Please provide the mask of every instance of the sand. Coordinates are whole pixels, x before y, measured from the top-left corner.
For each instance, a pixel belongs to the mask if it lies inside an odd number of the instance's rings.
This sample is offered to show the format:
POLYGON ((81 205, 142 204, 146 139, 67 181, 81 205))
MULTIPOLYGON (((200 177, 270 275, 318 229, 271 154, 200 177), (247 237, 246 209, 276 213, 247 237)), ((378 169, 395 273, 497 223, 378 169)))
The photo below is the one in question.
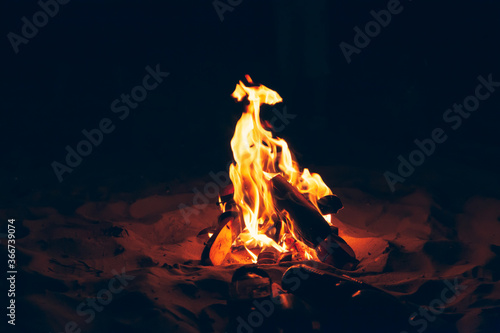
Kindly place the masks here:
MULTIPOLYGON (((193 195, 189 185, 183 184, 182 189, 171 189, 170 194, 158 193, 138 196, 133 193, 116 193, 103 201, 86 201, 71 212, 33 205, 25 207, 25 217, 17 226, 17 256, 18 262, 16 327, 23 332, 106 332, 223 332, 228 321, 227 297, 230 280, 237 265, 217 267, 199 265, 204 243, 197 235, 202 229, 216 225, 219 212, 212 199, 209 205, 192 206, 198 212, 187 223, 179 208, 179 204, 193 205, 193 195), (88 302, 97 298, 106 303, 93 311, 88 302), (114 278, 116 274, 123 276, 121 281, 114 278)), ((356 180, 343 182, 333 189, 346 206, 333 218, 342 237, 351 245, 360 261, 359 267, 349 275, 384 290, 400 299, 427 308, 435 299, 439 299, 447 281, 461 285, 460 294, 445 305, 438 317, 456 327, 459 332, 497 332, 500 327, 500 199, 473 194, 452 210, 442 207, 435 195, 423 187, 407 188, 396 195, 380 194, 355 186, 356 180)), ((264 268, 278 284, 286 266, 269 265, 264 268)), ((3 210, 2 215, 12 215, 12 210, 3 210)))

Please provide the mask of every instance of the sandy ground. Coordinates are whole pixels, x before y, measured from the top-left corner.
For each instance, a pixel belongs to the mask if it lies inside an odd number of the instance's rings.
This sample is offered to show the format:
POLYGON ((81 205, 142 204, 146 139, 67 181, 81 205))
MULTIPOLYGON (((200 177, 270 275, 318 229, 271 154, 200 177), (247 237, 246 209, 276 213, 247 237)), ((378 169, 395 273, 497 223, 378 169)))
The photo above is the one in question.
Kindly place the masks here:
MULTIPOLYGON (((62 212, 50 207, 25 207, 26 218, 17 225, 17 256, 18 262, 16 327, 24 332, 101 332, 176 332, 223 331, 228 319, 227 299, 230 280, 237 266, 215 267, 200 266, 199 261, 204 245, 196 236, 200 230, 216 224, 219 211, 215 204, 194 206, 198 212, 187 224, 179 209, 179 204, 193 205, 193 187, 203 185, 203 179, 170 190, 170 194, 160 193, 141 194, 115 193, 102 201, 88 201, 71 212, 62 212), (106 304, 93 309, 90 302, 97 299, 106 304)), ((461 292, 445 305, 438 317, 455 325, 459 332, 499 332, 500 325, 500 200, 477 194, 458 200, 444 199, 423 186, 406 187, 395 195, 373 189, 385 184, 366 185, 371 173, 336 167, 325 171, 327 183, 336 182, 332 189, 343 200, 345 207, 333 222, 340 228, 340 234, 353 248, 361 262, 352 276, 385 290, 401 299, 427 308, 435 299, 439 299, 447 281, 459 283, 461 292)), ((273 265, 265 268, 278 280, 287 267, 273 265)), ((12 210, 3 210, 2 215, 13 215, 12 210)), ((451 199, 461 197, 450 192, 451 199)))

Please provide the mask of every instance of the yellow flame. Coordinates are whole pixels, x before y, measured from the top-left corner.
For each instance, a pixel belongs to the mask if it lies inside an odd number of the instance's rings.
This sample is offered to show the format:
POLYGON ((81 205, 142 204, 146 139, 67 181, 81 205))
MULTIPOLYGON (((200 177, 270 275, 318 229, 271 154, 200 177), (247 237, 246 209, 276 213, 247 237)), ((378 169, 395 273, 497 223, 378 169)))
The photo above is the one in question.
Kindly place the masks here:
MULTIPOLYGON (((272 219, 276 214, 269 181, 275 174, 280 174, 301 192, 306 195, 312 204, 318 209, 317 200, 326 195, 333 194, 323 181, 320 175, 313 173, 311 174, 307 168, 300 172, 298 164, 293 158, 285 140, 276 137, 262 126, 260 119, 260 108, 262 104, 273 105, 283 101, 278 93, 263 85, 253 86, 246 86, 241 80, 237 85, 232 95, 238 102, 246 98, 249 103, 236 126, 231 145, 235 162, 230 167, 230 178, 234 187, 234 200, 240 208, 245 227, 244 232, 240 234, 240 239, 246 247, 272 247, 281 252, 287 251, 286 246, 281 240, 280 245, 263 233, 276 221, 272 219)), ((305 256, 312 259, 315 254, 311 254, 306 251, 305 256)), ((251 78, 247 75, 246 80, 253 84, 251 78)), ((291 228, 291 224, 287 224, 287 228, 291 228)), ((293 234, 293 229, 287 231, 293 234)), ((288 213, 284 216, 289 219, 288 213)))

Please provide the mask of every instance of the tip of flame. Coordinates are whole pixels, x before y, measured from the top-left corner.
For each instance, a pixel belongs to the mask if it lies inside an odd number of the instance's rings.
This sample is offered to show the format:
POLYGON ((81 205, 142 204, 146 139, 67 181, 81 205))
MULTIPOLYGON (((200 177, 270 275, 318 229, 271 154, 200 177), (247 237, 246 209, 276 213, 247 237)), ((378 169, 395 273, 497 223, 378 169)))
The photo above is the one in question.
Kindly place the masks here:
POLYGON ((248 82, 248 83, 253 84, 254 83, 250 76, 247 74, 246 73, 245 78, 248 82))

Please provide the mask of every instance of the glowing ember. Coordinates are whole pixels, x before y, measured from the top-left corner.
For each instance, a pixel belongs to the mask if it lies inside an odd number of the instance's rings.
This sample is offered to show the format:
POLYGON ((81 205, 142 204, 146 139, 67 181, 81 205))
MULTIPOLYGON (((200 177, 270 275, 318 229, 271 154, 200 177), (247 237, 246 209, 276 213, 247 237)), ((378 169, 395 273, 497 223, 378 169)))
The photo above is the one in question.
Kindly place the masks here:
MULTIPOLYGON (((278 174, 282 176, 308 199, 320 213, 317 201, 321 198, 333 194, 323 181, 320 175, 311 173, 306 168, 301 172, 297 163, 293 158, 285 140, 276 137, 262 126, 260 118, 260 108, 262 104, 273 105, 283 101, 278 93, 262 85, 254 86, 251 79, 247 74, 246 78, 252 86, 248 86, 240 81, 232 95, 238 102, 247 99, 249 103, 236 126, 231 145, 235 162, 230 167, 230 176, 234 189, 234 199, 239 210, 240 216, 244 222, 243 229, 233 246, 244 246, 252 261, 256 263, 258 254, 267 248, 281 253, 289 251, 301 259, 317 259, 315 251, 303 243, 298 233, 294 232, 291 218, 287 211, 281 211, 277 208, 273 199, 271 179, 278 174)), ((330 225, 330 215, 324 217, 330 225)))

